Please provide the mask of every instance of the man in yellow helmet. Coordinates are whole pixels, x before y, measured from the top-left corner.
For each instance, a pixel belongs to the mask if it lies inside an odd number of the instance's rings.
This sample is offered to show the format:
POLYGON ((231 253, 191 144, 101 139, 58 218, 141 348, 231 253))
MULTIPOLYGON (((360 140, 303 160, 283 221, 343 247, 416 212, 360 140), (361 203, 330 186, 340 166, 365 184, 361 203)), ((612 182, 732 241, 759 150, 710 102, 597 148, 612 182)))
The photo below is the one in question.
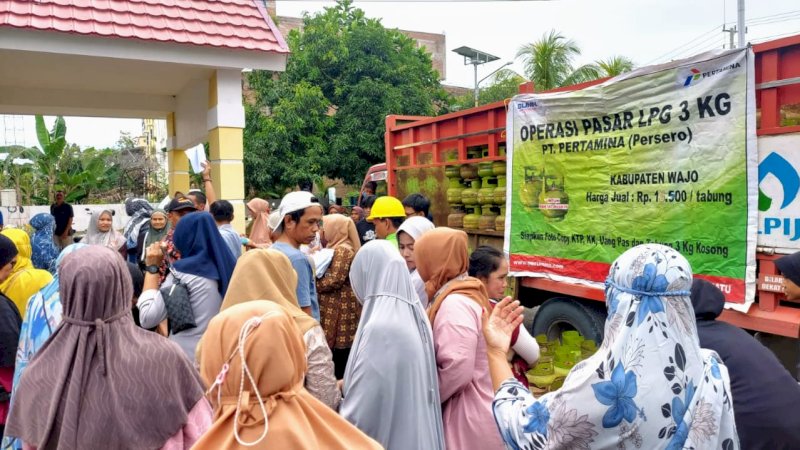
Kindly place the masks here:
POLYGON ((396 233, 398 228, 406 218, 405 210, 400 200, 390 196, 377 197, 373 205, 369 216, 367 220, 373 223, 375 227, 375 234, 378 239, 385 239, 391 242, 396 246, 398 246, 396 233))

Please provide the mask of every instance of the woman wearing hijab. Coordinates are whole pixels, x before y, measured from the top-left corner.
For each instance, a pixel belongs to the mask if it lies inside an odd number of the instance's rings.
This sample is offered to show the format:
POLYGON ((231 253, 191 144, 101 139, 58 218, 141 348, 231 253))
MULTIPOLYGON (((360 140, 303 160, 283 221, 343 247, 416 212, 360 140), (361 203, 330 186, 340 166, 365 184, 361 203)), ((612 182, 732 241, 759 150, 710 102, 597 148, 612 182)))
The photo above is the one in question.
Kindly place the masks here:
POLYGON ((423 307, 427 308, 429 302, 424 283, 417 270, 414 255, 414 246, 416 241, 425 233, 435 228, 434 224, 426 218, 418 216, 414 216, 405 220, 399 228, 397 232, 398 246, 401 255, 406 262, 408 270, 410 271, 412 283, 423 307))
POLYGON ((177 346, 163 338, 135 326, 130 313, 132 292, 131 280, 124 262, 114 251, 97 246, 89 246, 66 256, 60 270, 60 297, 63 304, 63 322, 31 361, 20 381, 6 428, 6 434, 21 439, 27 447, 42 449, 128 449, 189 448, 210 423, 211 413, 199 376, 177 346))
POLYGON ((143 247, 141 245, 141 237, 147 231, 149 220, 154 209, 145 199, 139 198, 130 198, 125 201, 126 213, 130 218, 123 230, 123 236, 126 242, 127 256, 129 262, 136 263, 141 259, 143 247))
POLYGON ((34 268, 31 259, 32 252, 29 235, 21 229, 6 228, 2 231, 2 235, 8 237, 14 244, 18 252, 14 266, 9 277, 0 284, 0 291, 14 302, 21 316, 25 316, 27 303, 30 297, 51 281, 53 277, 48 271, 34 268))
POLYGON ((334 410, 338 409, 341 399, 341 392, 337 386, 330 350, 326 342, 324 332, 317 321, 299 308, 296 294, 297 276, 289 259, 280 251, 269 249, 262 249, 244 253, 239 259, 231 279, 231 287, 223 300, 221 311, 241 303, 266 299, 282 306, 296 322, 306 347, 306 359, 307 371, 305 379, 305 387, 311 394, 334 410))
POLYGON ((332 260, 321 278, 317 279, 316 284, 320 309, 321 323, 326 335, 328 345, 332 350, 337 380, 342 378, 360 318, 361 307, 353 292, 349 275, 352 262, 361 245, 355 225, 348 217, 340 214, 333 214, 325 217, 322 233, 324 239, 327 243, 327 248, 333 251, 332 260))
MULTIPOLYGON (((486 288, 489 295, 490 303, 494 305, 505 296, 505 292, 507 288, 508 270, 508 264, 502 252, 494 247, 484 245, 478 247, 470 256, 468 274, 480 280, 486 288)), ((512 336, 511 349, 509 353, 509 359, 514 375, 524 386, 528 387, 528 381, 526 377, 526 371, 539 360, 540 349, 538 344, 524 326, 520 326, 512 336)))
MULTIPOLYGON (((176 333, 170 330, 169 339, 180 345, 190 360, 194 361, 196 347, 211 318, 219 312, 222 299, 226 293, 236 261, 221 236, 211 215, 204 212, 187 214, 177 224, 174 234, 174 245, 181 255, 181 259, 174 262, 162 288, 169 289, 175 282, 176 277, 186 286, 196 327, 183 330, 176 333)), ((140 324, 144 328, 155 328, 168 317, 167 310, 159 285, 159 267, 164 257, 160 243, 155 243, 147 249, 144 290, 137 303, 140 324)))
POLYGON ((32 240, 32 260, 34 267, 55 273, 54 263, 59 254, 60 249, 56 245, 53 239, 56 224, 53 216, 48 213, 40 213, 33 216, 30 221, 30 224, 35 230, 32 240))
POLYGON ((270 232, 267 226, 270 212, 270 206, 268 202, 260 198, 252 198, 246 205, 249 212, 253 219, 249 236, 248 237, 250 246, 260 248, 266 248, 270 246, 272 242, 270 239, 270 232))
MULTIPOLYGON (((19 340, 21 317, 15 304, 0 291, 0 392, 4 393, 5 399, 0 400, 0 436, 5 426, 9 403, 7 394, 12 392, 12 388, 16 383, 12 383, 15 367, 15 357, 19 340)), ((0 282, 4 281, 11 274, 18 251, 13 242, 5 236, 0 235, 0 282)))
MULTIPOLYGON (((724 309, 725 297, 722 291, 709 281, 694 278, 691 289, 691 296, 701 348, 715 350, 729 371, 733 406, 738 435, 743 448, 750 450, 787 450, 800 448, 800 416, 796 413, 800 400, 800 385, 781 363, 773 352, 759 342, 745 330, 717 319, 724 309)), ((785 277, 795 277, 796 273, 786 266, 784 258, 797 259, 792 254, 777 260, 776 264, 785 277)))
POLYGON ((467 450, 471 449, 490 450, 503 448, 502 439, 494 422, 491 408, 493 393, 486 354, 486 345, 481 331, 482 323, 482 311, 490 309, 487 290, 480 281, 467 275, 468 267, 467 233, 444 227, 425 232, 415 243, 415 259, 420 276, 426 283, 426 293, 432 301, 427 312, 432 326, 438 373, 440 395, 443 406, 443 423, 447 448, 467 450))
POLYGON ((334 203, 335 204, 330 204, 328 208, 328 215, 339 214, 344 215, 346 212, 345 207, 334 203))
POLYGON ((354 206, 351 210, 350 217, 353 222, 357 224, 358 223, 365 217, 364 210, 359 206, 354 206))
MULTIPOLYGON (((25 318, 21 323, 13 375, 13 389, 11 396, 12 402, 18 388, 20 379, 22 374, 35 354, 44 344, 62 321, 62 305, 59 294, 59 281, 58 270, 61 266, 65 256, 81 248, 87 247, 87 244, 78 243, 67 246, 60 254, 55 262, 56 270, 52 281, 30 298, 27 305, 25 318)), ((12 448, 16 450, 22 450, 22 441, 8 437, 3 440, 2 449, 12 448)))
POLYGON ((151 212, 149 223, 144 233, 140 233, 138 248, 142 249, 138 263, 143 269, 145 265, 145 259, 146 249, 152 245, 153 243, 160 242, 166 237, 171 228, 166 211, 160 209, 156 209, 151 212))
POLYGON ((116 251, 125 256, 127 251, 125 245, 126 239, 113 228, 113 215, 111 210, 93 211, 85 237, 80 242, 92 245, 101 245, 116 251))
POLYGON ((197 450, 275 449, 316 450, 381 449, 379 445, 318 400, 303 387, 303 379, 307 369, 303 343, 297 323, 284 308, 272 301, 246 301, 228 308, 212 320, 200 346, 201 354, 200 375, 208 386, 207 397, 214 407, 214 423, 193 448, 197 450))
POLYGON ((612 265, 606 284, 606 301, 608 309, 604 340, 598 352, 575 366, 565 379, 562 388, 536 399, 512 375, 505 358, 511 333, 521 320, 519 304, 506 299, 495 308, 484 329, 494 386, 497 390, 493 407, 497 423, 508 448, 582 448, 605 449, 631 448, 660 449, 738 449, 739 445, 733 411, 728 371, 715 352, 700 348, 690 297, 692 271, 686 259, 672 248, 655 244, 644 244, 626 251, 612 265))
POLYGON ((344 399, 339 413, 387 449, 444 449, 445 445, 432 333, 425 311, 416 296, 405 264, 394 246, 386 241, 381 240, 367 243, 354 259, 350 276, 358 299, 364 306, 351 357, 344 378, 344 399), (377 273, 374 267, 381 267, 377 273))

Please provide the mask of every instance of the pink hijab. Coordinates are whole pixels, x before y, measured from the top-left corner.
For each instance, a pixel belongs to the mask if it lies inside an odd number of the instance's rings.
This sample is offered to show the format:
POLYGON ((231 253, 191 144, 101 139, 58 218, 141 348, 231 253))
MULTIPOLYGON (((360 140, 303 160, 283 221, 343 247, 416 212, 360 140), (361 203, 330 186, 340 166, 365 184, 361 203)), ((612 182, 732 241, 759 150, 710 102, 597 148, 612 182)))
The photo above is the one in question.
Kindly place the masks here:
POLYGON ((250 233, 249 238, 252 243, 256 245, 263 244, 271 244, 270 235, 270 231, 268 228, 268 221, 270 210, 269 202, 260 198, 254 198, 248 202, 247 205, 253 215, 253 222, 250 233))

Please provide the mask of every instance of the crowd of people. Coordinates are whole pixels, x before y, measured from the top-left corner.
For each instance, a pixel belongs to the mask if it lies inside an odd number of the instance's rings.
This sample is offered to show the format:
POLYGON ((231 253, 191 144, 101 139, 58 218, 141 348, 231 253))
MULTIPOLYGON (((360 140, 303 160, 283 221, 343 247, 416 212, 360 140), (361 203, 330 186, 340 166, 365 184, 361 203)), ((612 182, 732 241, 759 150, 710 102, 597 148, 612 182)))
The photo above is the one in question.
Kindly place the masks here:
MULTIPOLYGON (((416 193, 401 201, 389 196, 364 195, 350 212, 337 204, 326 209, 308 190, 287 193, 275 211, 261 198, 245 204, 251 227, 245 237, 234 230, 234 205, 215 196, 208 173, 204 173, 205 192, 177 193, 164 211, 139 198, 125 201, 128 222, 120 232, 113 228, 113 211, 93 211, 87 234, 73 244, 72 211, 60 192, 50 213, 31 218, 32 238, 25 230, 8 228, 0 233, 0 407, 4 449, 230 449, 246 447, 288 449, 683 449, 800 449, 800 386, 769 351, 744 331, 716 320, 724 305, 724 296, 713 284, 693 278, 690 265, 677 250, 649 243, 627 250, 612 264, 606 284, 607 323, 598 352, 572 368, 562 387, 537 398, 529 390, 524 372, 540 358, 539 344, 522 325, 521 303, 505 296, 509 264, 501 250, 483 245, 470 251, 466 232, 432 224, 428 199, 416 193)), ((790 298, 800 298, 800 253, 777 260, 790 298)))

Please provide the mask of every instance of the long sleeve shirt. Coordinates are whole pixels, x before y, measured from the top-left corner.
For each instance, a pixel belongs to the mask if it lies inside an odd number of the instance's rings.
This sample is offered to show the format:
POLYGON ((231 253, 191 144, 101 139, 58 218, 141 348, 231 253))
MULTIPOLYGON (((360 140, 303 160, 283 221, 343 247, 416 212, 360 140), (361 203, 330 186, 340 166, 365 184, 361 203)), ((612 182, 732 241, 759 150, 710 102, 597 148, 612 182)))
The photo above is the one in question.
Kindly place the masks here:
POLYGON ((434 320, 433 331, 441 401, 443 406, 443 424, 447 448, 466 450, 491 450, 504 448, 492 411, 492 403, 494 396, 488 365, 485 340, 482 333, 481 308, 476 302, 460 294, 450 294, 442 304, 434 320))
MULTIPOLYGON (((209 322, 220 310, 222 299, 217 286, 218 281, 180 272, 176 270, 176 274, 187 287, 196 325, 196 327, 174 334, 170 331, 169 338, 180 346, 191 361, 195 362, 195 350, 198 343, 207 328, 209 322)), ((142 328, 154 328, 167 318, 167 310, 160 290, 152 289, 142 293, 137 303, 140 321, 142 328)), ((174 275, 169 274, 161 288, 169 288, 174 284, 174 275)))
POLYGON ((303 337, 307 348, 306 355, 308 366, 305 381, 305 388, 316 398, 337 412, 342 398, 341 392, 337 385, 331 351, 327 344, 324 332, 320 326, 315 326, 305 333, 303 337))

